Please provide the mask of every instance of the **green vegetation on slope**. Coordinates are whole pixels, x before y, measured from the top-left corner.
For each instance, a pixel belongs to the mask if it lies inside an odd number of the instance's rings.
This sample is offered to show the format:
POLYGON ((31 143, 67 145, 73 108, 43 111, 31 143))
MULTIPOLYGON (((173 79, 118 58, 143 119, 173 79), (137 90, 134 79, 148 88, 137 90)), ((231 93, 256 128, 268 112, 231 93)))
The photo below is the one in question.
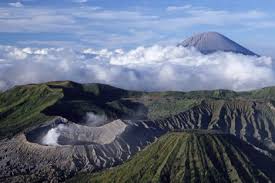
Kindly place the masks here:
POLYGON ((189 109, 194 106, 199 104, 200 102, 200 100, 191 99, 185 98, 176 98, 170 97, 172 98, 162 98, 148 105, 148 109, 149 109, 148 113, 148 117, 151 119, 157 119, 164 118, 175 115, 188 109, 189 109))
POLYGON ((122 105, 120 99, 129 95, 136 95, 136 92, 131 92, 106 85, 96 84, 87 84, 83 85, 68 81, 61 81, 59 82, 50 82, 43 84, 34 84, 22 86, 18 86, 11 89, 0 94, 0 138, 10 137, 26 129, 43 123, 46 121, 51 119, 55 116, 60 116, 68 118, 68 119, 76 122, 80 122, 84 119, 87 112, 93 112, 99 114, 106 114, 108 117, 113 118, 128 116, 133 116, 138 115, 134 112, 138 109, 143 112, 139 115, 146 116, 147 111, 142 104, 129 101, 123 102, 124 106, 122 105), (115 104, 119 104, 118 106, 114 107, 115 104))
POLYGON ((69 81, 59 81, 40 84, 35 84, 15 87, 7 91, 0 93, 0 138, 13 136, 15 134, 35 125, 40 124, 52 118, 52 116, 62 116, 72 121, 80 123, 84 121, 87 112, 93 112, 97 114, 106 114, 110 120, 118 118, 127 119, 161 119, 172 116, 198 105, 205 99, 214 101, 219 100, 237 100, 235 99, 252 100, 256 99, 264 102, 268 101, 270 105, 274 106, 275 92, 275 87, 266 88, 249 92, 237 92, 226 90, 200 91, 182 92, 145 92, 129 91, 102 84, 80 84, 69 81))
POLYGON ((53 105, 58 99, 62 98, 62 91, 59 89, 53 89, 44 84, 41 85, 35 85, 19 86, 0 94, 0 138, 12 136, 16 133, 21 131, 28 127, 45 122, 45 121, 50 119, 50 117, 40 113, 49 106, 53 105))
POLYGON ((44 112, 46 115, 55 116, 57 115, 62 116, 72 121, 80 123, 85 120, 85 116, 87 112, 92 112, 98 114, 102 114, 107 115, 109 119, 126 118, 136 118, 141 119, 146 118, 147 111, 143 104, 131 101, 132 100, 126 99, 130 96, 140 95, 139 92, 129 91, 113 87, 107 85, 97 84, 82 84, 74 83, 69 86, 62 86, 55 84, 56 85, 49 84, 50 87, 62 88, 64 95, 62 99, 57 101, 54 105, 46 109, 44 112), (140 113, 135 112, 139 109, 140 113))
POLYGON ((244 94, 248 94, 248 96, 252 97, 250 98, 261 99, 270 99, 274 100, 275 98, 275 87, 266 87, 261 89, 250 91, 252 92, 244 92, 244 94))
MULTIPOLYGON (((161 128, 179 129, 183 126, 187 128, 207 128, 212 125, 237 136, 261 147, 260 140, 267 142, 274 141, 275 97, 275 87, 266 88, 249 92, 237 92, 225 90, 180 92, 145 92, 129 91, 102 84, 80 84, 68 81, 60 81, 41 84, 35 84, 15 87, 7 91, 0 93, 0 138, 11 137, 20 132, 26 131, 51 119, 55 116, 61 116, 77 123, 83 122, 87 113, 105 114, 110 120, 119 118, 124 119, 153 119, 161 128)), ((249 145, 232 136, 192 133, 172 133, 164 137, 135 156, 128 162, 118 167, 93 175, 79 175, 73 181, 90 182, 194 182, 265 182, 269 180, 274 181, 274 177, 270 171, 274 168, 274 162, 256 151, 249 145)))
POLYGON ((152 93, 142 93, 142 95, 135 98, 131 96, 131 100, 135 101, 136 102, 144 104, 148 111, 147 117, 150 119, 157 119, 169 117, 184 111, 196 105, 200 104, 200 103, 202 99, 200 98, 188 98, 184 92, 154 92, 152 93))
POLYGON ((257 151, 251 146, 230 135, 220 134, 207 134, 199 131, 188 133, 171 133, 162 137, 156 142, 137 154, 124 164, 108 170, 94 174, 81 174, 70 180, 70 182, 117 183, 136 183, 141 182, 145 183, 162 182, 171 182, 175 183, 180 182, 263 182, 274 181, 275 177, 272 171, 275 167, 275 163, 270 159, 257 151))

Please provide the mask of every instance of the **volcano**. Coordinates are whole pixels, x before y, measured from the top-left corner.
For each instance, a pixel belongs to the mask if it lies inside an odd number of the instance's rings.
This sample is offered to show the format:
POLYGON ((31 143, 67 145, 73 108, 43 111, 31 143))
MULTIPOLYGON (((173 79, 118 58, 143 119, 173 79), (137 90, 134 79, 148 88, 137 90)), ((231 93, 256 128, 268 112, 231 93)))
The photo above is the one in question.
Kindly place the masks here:
POLYGON ((171 133, 163 136, 156 142, 143 151, 134 156, 131 160, 122 165, 88 177, 82 175, 75 177, 73 182, 102 182, 106 183, 137 182, 157 182, 161 183, 176 182, 249 182, 274 182, 274 175, 271 170, 274 165, 271 159, 256 150, 250 145, 231 135, 210 133, 209 132, 197 131, 198 132, 180 133, 171 133))
POLYGON ((178 46, 189 47, 193 47, 197 49, 199 51, 204 54, 210 54, 218 51, 231 52, 245 55, 258 56, 257 54, 249 50, 237 43, 223 35, 219 33, 215 32, 206 32, 198 34, 197 34, 189 38, 188 38, 178 45, 178 46))
POLYGON ((226 90, 180 92, 154 92, 130 91, 98 83, 82 84, 69 81, 57 81, 45 83, 17 86, 0 94, 0 182, 7 183, 30 182, 63 182, 73 178, 72 182, 176 182, 275 182, 273 171, 275 167, 275 86, 246 92, 237 92, 226 90), (97 116, 106 116, 99 126, 97 121, 86 120, 88 113, 97 116))

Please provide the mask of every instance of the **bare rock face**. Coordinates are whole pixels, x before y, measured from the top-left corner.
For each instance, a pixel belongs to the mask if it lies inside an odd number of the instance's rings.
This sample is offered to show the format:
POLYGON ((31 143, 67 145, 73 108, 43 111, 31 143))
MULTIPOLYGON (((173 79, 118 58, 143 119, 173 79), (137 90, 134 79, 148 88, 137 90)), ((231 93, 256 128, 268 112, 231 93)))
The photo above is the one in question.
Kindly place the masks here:
POLYGON ((20 134, 22 135, 17 136, 10 140, 6 140, 2 141, 0 149, 1 157, 0 165, 1 169, 0 176, 0 182, 36 182, 50 181, 57 182, 69 176, 74 172, 78 170, 74 161, 75 157, 73 156, 73 152, 75 151, 74 147, 67 147, 43 146, 35 143, 31 143, 26 140, 24 134, 20 134))
POLYGON ((59 124, 55 127, 48 130, 46 134, 42 138, 40 143, 44 145, 76 145, 87 144, 85 145, 92 144, 108 144, 114 141, 116 137, 123 133, 125 129, 127 126, 125 123, 120 120, 116 120, 99 127, 92 127, 69 122, 63 124, 59 124))
POLYGON ((164 119, 156 120, 116 120, 102 126, 95 127, 80 125, 59 117, 40 126, 32 129, 26 133, 22 133, 10 139, 5 139, 0 142, 0 182, 58 182, 63 181, 79 172, 93 172, 120 164, 167 132, 172 131, 180 131, 201 129, 218 131, 224 133, 228 133, 251 144, 260 152, 266 155, 274 157, 275 125, 273 118, 275 115, 274 109, 263 103, 258 103, 254 101, 231 100, 219 100, 209 101, 205 100, 199 105, 173 116, 164 119))
POLYGON ((204 54, 208 54, 213 53, 219 51, 229 52, 238 53, 246 55, 250 55, 254 56, 258 55, 240 45, 237 43, 224 36, 223 35, 216 32, 206 32, 204 33, 198 34, 191 37, 185 40, 181 43, 180 42, 179 46, 188 47, 194 47, 199 51, 204 54))
POLYGON ((63 118, 56 118, 56 119, 34 129, 25 135, 23 133, 11 139, 6 139, 0 142, 0 182, 58 182, 63 181, 79 172, 91 172, 113 166, 121 163, 148 144, 152 142, 164 132, 163 130, 156 130, 147 126, 142 122, 138 122, 116 120, 100 127, 95 127, 83 126, 70 122, 63 118), (50 140, 47 146, 44 138, 50 131, 56 129, 57 136, 50 140))

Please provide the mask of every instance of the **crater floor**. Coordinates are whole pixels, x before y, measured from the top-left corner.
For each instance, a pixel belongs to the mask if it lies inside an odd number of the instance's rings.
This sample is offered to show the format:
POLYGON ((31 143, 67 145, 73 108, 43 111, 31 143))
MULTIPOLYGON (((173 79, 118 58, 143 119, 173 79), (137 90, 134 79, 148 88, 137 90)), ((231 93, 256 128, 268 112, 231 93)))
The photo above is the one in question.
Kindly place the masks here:
POLYGON ((51 123, 44 125, 33 130, 32 130, 26 134, 27 139, 28 141, 44 145, 51 145, 55 146, 60 145, 77 145, 100 144, 108 144, 114 141, 116 137, 123 133, 127 126, 123 121, 118 119, 104 125, 97 127, 93 127, 85 125, 77 124, 69 121, 64 118, 58 118, 51 123))

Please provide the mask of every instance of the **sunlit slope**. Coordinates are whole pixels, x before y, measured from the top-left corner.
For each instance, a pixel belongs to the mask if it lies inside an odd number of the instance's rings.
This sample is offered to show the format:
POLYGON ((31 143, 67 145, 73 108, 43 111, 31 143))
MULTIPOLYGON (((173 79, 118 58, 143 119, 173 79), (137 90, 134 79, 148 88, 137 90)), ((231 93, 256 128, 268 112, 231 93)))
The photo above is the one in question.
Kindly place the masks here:
POLYGON ((93 112, 97 114, 105 114, 110 120, 119 118, 128 119, 146 119, 151 117, 158 118, 175 114, 188 108, 196 101, 192 99, 187 99, 182 96, 179 98, 166 92, 153 94, 144 92, 129 91, 106 85, 100 84, 80 84, 69 81, 61 81, 57 82, 50 82, 46 83, 17 86, 0 94, 0 138, 10 137, 29 128, 43 123, 53 118, 53 116, 61 116, 78 123, 82 123, 87 112, 93 112), (179 101, 177 107, 170 107, 175 100, 179 101), (166 96, 169 96, 169 101, 166 106, 166 96), (161 97, 165 98, 165 100, 157 100, 161 97), (189 104, 184 102, 189 100, 189 104))
POLYGON ((59 82, 53 82, 20 86, 15 87, 0 94, 0 138, 6 137, 10 137, 19 132, 23 131, 28 128, 41 124, 51 119, 55 116, 61 116, 66 117, 72 121, 81 122, 85 116, 86 112, 105 113, 109 116, 115 118, 118 116, 136 114, 138 114, 133 111, 140 107, 139 104, 133 105, 127 103, 125 108, 122 104, 116 108, 109 104, 108 102, 119 99, 131 93, 131 92, 106 85, 98 84, 93 84, 83 85, 68 81, 63 81, 59 82), (130 107, 126 108, 128 104, 130 107))
MULTIPOLYGON (((255 162, 250 153, 253 149, 245 151, 247 149, 234 150, 232 158, 239 161, 230 160, 229 162, 243 162, 242 166, 232 164, 232 171, 229 167, 230 163, 221 163, 229 161, 224 154, 229 153, 228 149, 212 157, 220 164, 212 166, 209 159, 211 155, 199 153, 195 157, 202 159, 197 161, 205 164, 185 162, 195 162, 188 153, 182 152, 177 156, 189 157, 188 161, 182 160, 185 164, 177 165, 176 160, 169 160, 178 154, 171 150, 175 148, 182 149, 178 144, 185 144, 187 148, 200 149, 207 151, 211 143, 194 146, 199 140, 193 140, 189 134, 181 137, 173 135, 174 141, 161 136, 169 132, 197 129, 210 131, 214 130, 233 135, 228 139, 234 139, 237 143, 229 142, 240 149, 239 143, 244 147, 248 142, 260 150, 254 151, 257 155, 260 151, 273 158, 275 154, 275 109, 274 105, 275 93, 274 87, 265 88, 248 92, 237 92, 226 90, 180 92, 169 91, 165 92, 147 92, 129 91, 102 84, 81 84, 69 81, 60 81, 47 83, 18 86, 4 92, 0 93, 0 122, 1 154, 2 178, 17 181, 18 176, 22 176, 30 180, 44 180, 45 176, 49 180, 64 180, 78 173, 87 171, 91 173, 120 164, 159 138, 164 143, 170 144, 153 152, 157 155, 152 159, 151 155, 146 159, 138 158, 145 164, 149 164, 140 170, 141 164, 132 173, 141 171, 141 180, 156 180, 168 181, 172 177, 189 180, 231 180, 231 175, 238 180, 249 182, 254 179, 265 180, 271 179, 269 173, 262 168, 262 164, 255 162), (29 138, 30 134, 43 135, 39 129, 56 125, 54 119, 66 118, 70 124, 85 125, 85 115, 90 112, 108 117, 106 124, 118 119, 129 126, 112 143, 104 145, 96 144, 63 146, 58 148, 47 146, 42 146, 29 138), (51 165, 59 168, 64 167, 63 161, 76 165, 62 169, 62 175, 59 170, 53 170, 60 173, 55 175, 51 174, 51 165), (205 168, 206 164, 210 167, 207 174, 200 175, 200 167, 205 168), (175 168, 174 175, 166 167, 172 170, 175 165, 180 166, 175 168), (51 149, 51 155, 42 149, 51 149), (188 174, 188 167, 194 167, 188 174), (10 139, 1 139, 6 137, 13 137, 10 139), (11 169, 15 175, 10 175, 11 169), (28 171, 31 166, 36 167, 28 171), (186 144, 190 140, 192 144, 186 144), (244 171, 237 167, 243 167, 244 171), (215 173, 221 169, 221 173, 215 173), (181 172, 178 176, 175 172, 181 172), (244 177, 242 172, 246 172, 244 177)), ((118 174, 117 176, 123 181, 128 179, 126 175, 118 174)), ((203 142, 209 142, 212 137, 211 133, 203 142)), ((214 144, 210 149, 214 153, 215 148, 220 146, 214 144)), ((195 134, 195 139, 202 134, 195 134)), ((220 144, 225 141, 216 141, 220 144)), ((216 140, 219 135, 214 135, 216 140)))
POLYGON ((248 100, 238 99, 233 100, 205 100, 201 102, 201 104, 194 107, 184 112, 182 112, 169 118, 157 120, 157 122, 161 128, 166 129, 174 130, 183 129, 211 129, 220 130, 224 132, 232 134, 244 140, 254 144, 260 145, 259 142, 263 143, 271 149, 274 149, 275 133, 275 111, 273 105, 269 103, 260 102, 256 102, 248 100))
MULTIPOLYGON (((252 103, 256 102, 264 106, 272 107, 275 99, 275 87, 265 88, 249 92, 237 92, 226 90, 200 91, 184 92, 145 92, 129 91, 106 85, 100 84, 80 84, 69 81, 60 81, 58 82, 52 82, 20 86, 15 87, 7 91, 0 93, 0 138, 11 136, 28 128, 44 122, 50 119, 54 116, 61 116, 78 123, 82 122, 87 112, 93 112, 97 114, 105 114, 110 120, 119 118, 124 119, 157 120, 167 118, 201 105, 203 100, 213 101, 215 104, 217 100, 236 101, 236 112, 246 110, 246 108, 237 109, 243 106, 241 100, 252 103)), ((227 115, 231 111, 224 111, 219 115, 227 115)), ((269 111, 262 108, 256 111, 269 111)), ((251 116, 250 108, 247 115, 251 116)), ((274 115, 269 112, 266 114, 274 115)))
POLYGON ((220 134, 210 134, 198 132, 185 132, 168 134, 162 137, 156 142, 134 156, 131 160, 120 166, 92 175, 80 175, 72 180, 72 182, 102 182, 106 183, 143 182, 171 182, 175 183, 180 182, 263 182, 274 181, 275 177, 272 171, 275 167, 275 163, 270 159, 254 149, 252 146, 230 135, 220 134))
POLYGON ((50 119, 50 117, 43 114, 40 112, 52 105, 63 96, 62 90, 58 89, 53 89, 44 84, 39 85, 33 85, 19 86, 7 91, 0 94, 0 138, 14 135, 14 134, 23 130, 28 127, 32 126, 36 124, 42 123, 50 119))
POLYGON ((188 47, 193 47, 197 49, 199 51, 204 54, 208 54, 220 51, 238 53, 245 55, 257 56, 256 55, 258 54, 256 54, 242 46, 230 39, 219 33, 215 32, 206 32, 198 34, 188 38, 181 43, 180 42, 179 46, 188 47))

